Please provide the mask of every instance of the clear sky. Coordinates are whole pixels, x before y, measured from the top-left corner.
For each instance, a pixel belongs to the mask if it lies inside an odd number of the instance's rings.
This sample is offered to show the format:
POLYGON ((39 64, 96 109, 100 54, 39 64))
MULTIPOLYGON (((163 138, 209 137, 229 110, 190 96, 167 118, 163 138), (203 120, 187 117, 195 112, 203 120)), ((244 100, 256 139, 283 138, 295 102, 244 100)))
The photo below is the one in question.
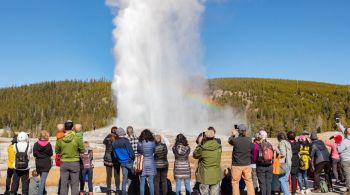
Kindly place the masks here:
MULTIPOLYGON (((204 51, 204 62, 207 66, 207 77, 257 77, 294 79, 327 82, 350 85, 350 0, 206 0, 206 8, 202 24, 202 40, 204 51)), ((115 62, 111 51, 113 44, 111 33, 113 28, 111 12, 102 0, 62 0, 58 1, 48 0, 43 1, 37 0, 0 0, 0 87, 25 84, 51 80, 105 78, 112 80, 115 62)))

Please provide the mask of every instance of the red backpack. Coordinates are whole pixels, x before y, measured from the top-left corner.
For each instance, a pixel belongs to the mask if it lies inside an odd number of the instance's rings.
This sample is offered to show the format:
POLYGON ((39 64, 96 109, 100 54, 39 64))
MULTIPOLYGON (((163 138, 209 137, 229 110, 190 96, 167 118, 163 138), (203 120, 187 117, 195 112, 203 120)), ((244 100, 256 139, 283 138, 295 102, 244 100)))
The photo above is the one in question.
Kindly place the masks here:
POLYGON ((274 156, 274 153, 272 145, 268 142, 264 142, 260 144, 258 158, 258 163, 264 165, 272 165, 274 156))

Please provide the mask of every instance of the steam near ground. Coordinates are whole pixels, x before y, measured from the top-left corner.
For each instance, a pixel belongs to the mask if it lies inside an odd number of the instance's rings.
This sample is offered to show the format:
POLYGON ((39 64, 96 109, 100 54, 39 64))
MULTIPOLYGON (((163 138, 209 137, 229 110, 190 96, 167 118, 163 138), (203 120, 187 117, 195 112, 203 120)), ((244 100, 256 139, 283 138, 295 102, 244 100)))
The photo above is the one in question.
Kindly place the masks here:
POLYGON ((124 127, 131 124, 138 128, 162 129, 167 131, 184 132, 188 134, 196 134, 209 126, 214 126, 222 135, 229 131, 235 122, 241 121, 241 117, 233 115, 233 108, 215 108, 206 97, 208 87, 205 77, 205 67, 201 60, 200 27, 201 17, 204 11, 204 1, 195 0, 106 0, 107 5, 111 7, 115 15, 113 22, 115 26, 113 33, 115 44, 113 51, 117 62, 112 86, 114 95, 116 98, 118 114, 116 124, 124 127))

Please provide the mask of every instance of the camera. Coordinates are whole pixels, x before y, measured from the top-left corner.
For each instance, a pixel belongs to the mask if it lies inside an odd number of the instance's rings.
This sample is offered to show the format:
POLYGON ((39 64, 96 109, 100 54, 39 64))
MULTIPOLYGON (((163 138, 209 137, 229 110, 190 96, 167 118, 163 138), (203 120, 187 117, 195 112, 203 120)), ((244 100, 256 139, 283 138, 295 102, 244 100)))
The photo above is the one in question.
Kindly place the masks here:
POLYGON ((238 125, 236 124, 234 124, 234 129, 237 130, 238 129, 238 125))
POLYGON ((335 119, 336 123, 340 123, 340 118, 338 117, 336 118, 335 119))

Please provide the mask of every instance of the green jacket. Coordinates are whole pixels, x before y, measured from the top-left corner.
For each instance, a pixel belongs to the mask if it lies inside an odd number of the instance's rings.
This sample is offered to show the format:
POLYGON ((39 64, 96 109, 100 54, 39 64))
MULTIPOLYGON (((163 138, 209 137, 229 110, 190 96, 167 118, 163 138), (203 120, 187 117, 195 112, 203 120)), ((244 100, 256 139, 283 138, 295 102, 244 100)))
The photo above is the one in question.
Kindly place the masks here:
POLYGON ((64 138, 58 140, 56 143, 55 150, 56 154, 60 154, 60 158, 62 162, 79 162, 80 160, 80 153, 83 153, 85 150, 82 140, 74 133, 76 132, 71 132, 67 134, 63 137, 64 138))
POLYGON ((201 183, 207 185, 214 185, 218 184, 221 180, 221 160, 222 146, 215 140, 210 140, 205 142, 205 143, 201 145, 197 145, 197 146, 193 154, 193 158, 198 159, 198 165, 196 173, 196 179, 201 183))

